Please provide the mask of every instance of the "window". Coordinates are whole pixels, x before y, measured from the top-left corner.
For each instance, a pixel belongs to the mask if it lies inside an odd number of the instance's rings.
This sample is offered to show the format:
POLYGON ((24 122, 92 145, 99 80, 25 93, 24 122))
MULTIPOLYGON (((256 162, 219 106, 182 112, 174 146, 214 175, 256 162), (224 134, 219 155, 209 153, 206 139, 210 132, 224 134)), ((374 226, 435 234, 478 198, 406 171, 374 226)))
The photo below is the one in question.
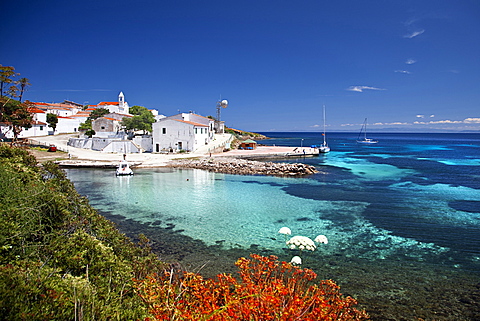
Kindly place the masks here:
POLYGON ((104 130, 106 128, 103 126, 101 126, 101 129, 104 130))
POLYGON ((159 148, 159 144, 156 144, 156 152, 158 153, 160 149, 159 148))
POLYGON ((40 126, 40 130, 43 130, 43 126, 40 126))
POLYGON ((195 134, 199 133, 197 132, 198 128, 195 128, 195 134))
POLYGON ((166 128, 162 128, 162 134, 166 134, 166 128))

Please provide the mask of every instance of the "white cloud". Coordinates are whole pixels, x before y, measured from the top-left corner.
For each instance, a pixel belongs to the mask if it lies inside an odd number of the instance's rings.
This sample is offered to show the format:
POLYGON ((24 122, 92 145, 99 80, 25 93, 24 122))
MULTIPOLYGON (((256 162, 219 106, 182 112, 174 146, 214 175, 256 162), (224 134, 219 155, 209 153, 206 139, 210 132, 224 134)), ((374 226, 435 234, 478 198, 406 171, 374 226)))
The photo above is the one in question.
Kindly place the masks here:
POLYGON ((398 73, 411 74, 411 72, 404 70, 395 70, 394 72, 398 73))
POLYGON ((374 87, 366 86, 350 86, 350 87, 346 89, 346 90, 358 92, 363 92, 365 90, 386 90, 384 89, 374 87))
MULTIPOLYGON (((424 121, 417 121, 413 123, 416 124, 426 125, 439 124, 480 124, 480 118, 467 118, 463 120, 447 120, 431 121, 422 122, 424 121)), ((431 117, 435 115, 430 116, 431 117)))
MULTIPOLYGON (((434 120, 426 121, 414 121, 413 123, 396 121, 392 122, 377 122, 370 125, 375 126, 417 126, 421 125, 426 126, 434 126, 431 128, 444 129, 448 129, 447 125, 453 125, 455 126, 448 128, 453 130, 461 128, 466 129, 480 129, 476 127, 480 125, 480 117, 470 117, 463 120, 446 120, 432 121, 434 120)), ((358 127, 362 125, 360 124, 345 123, 347 124, 342 124, 339 126, 346 127, 358 127)), ((424 118, 424 115, 417 115, 416 118, 424 118)), ((431 117, 435 115, 431 115, 431 117)))
POLYGON ((386 125, 390 126, 395 125, 409 125, 409 123, 403 122, 394 122, 386 123, 378 122, 373 124, 375 126, 382 126, 386 125))
POLYGON ((423 125, 432 124, 459 124, 464 122, 462 121, 458 121, 446 120, 443 120, 439 121, 435 121, 421 122, 417 121, 413 123, 415 124, 419 124, 423 125))
POLYGON ((464 121, 464 123, 480 123, 480 118, 466 118, 464 121))
POLYGON ((409 34, 405 35, 404 34, 404 38, 406 38, 410 39, 418 36, 424 33, 425 31, 424 29, 420 29, 422 30, 415 31, 409 34))
POLYGON ((409 65, 413 64, 417 62, 415 59, 408 59, 405 63, 409 65))
POLYGON ((435 117, 435 115, 431 114, 433 115, 428 116, 431 118, 435 117))

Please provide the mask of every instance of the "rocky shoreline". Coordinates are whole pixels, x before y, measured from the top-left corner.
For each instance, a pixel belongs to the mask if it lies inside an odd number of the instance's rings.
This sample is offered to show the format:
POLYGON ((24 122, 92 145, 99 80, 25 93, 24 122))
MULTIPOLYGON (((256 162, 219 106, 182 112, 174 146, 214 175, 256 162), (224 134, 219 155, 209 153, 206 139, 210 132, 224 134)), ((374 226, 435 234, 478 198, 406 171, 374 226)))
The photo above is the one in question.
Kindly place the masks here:
POLYGON ((180 159, 174 160, 167 164, 167 167, 180 168, 193 168, 222 173, 246 175, 256 175, 279 176, 283 177, 288 176, 302 176, 311 175, 319 172, 314 166, 298 163, 284 163, 264 162, 235 158, 223 158, 184 159, 180 159))

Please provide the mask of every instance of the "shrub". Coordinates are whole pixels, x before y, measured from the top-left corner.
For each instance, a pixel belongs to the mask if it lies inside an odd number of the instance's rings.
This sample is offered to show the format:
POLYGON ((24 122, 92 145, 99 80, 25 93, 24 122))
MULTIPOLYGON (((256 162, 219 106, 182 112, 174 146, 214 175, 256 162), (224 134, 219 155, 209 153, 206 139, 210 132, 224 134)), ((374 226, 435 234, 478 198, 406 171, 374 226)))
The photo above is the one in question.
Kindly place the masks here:
POLYGON ((45 163, 42 167, 36 166, 36 160, 24 150, 0 144, 0 320, 105 320, 109 319, 134 320, 143 318, 147 312, 140 298, 134 293, 132 279, 144 277, 148 271, 163 271, 163 263, 151 252, 145 237, 141 237, 142 246, 136 246, 115 228, 114 224, 100 215, 88 204, 88 200, 77 193, 72 183, 66 178, 66 174, 53 163, 45 163))
POLYGON ((236 262, 240 275, 239 279, 227 274, 219 274, 216 279, 203 279, 199 274, 187 273, 181 276, 176 275, 174 271, 166 272, 162 275, 154 274, 142 280, 136 280, 137 291, 147 306, 154 319, 159 320, 315 320, 363 320, 369 318, 365 311, 360 311, 353 307, 357 303, 352 297, 343 297, 339 291, 339 287, 331 280, 325 280, 315 283, 316 275, 312 270, 298 268, 287 262, 278 262, 276 256, 264 257, 252 254, 251 259, 241 258, 236 262))

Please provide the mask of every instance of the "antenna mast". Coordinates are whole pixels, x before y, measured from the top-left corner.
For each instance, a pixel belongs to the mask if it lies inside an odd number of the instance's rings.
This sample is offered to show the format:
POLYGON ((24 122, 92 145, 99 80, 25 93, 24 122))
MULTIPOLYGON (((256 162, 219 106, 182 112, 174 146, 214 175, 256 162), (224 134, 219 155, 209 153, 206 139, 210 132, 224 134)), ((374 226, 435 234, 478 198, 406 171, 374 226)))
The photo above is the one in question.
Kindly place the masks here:
POLYGON ((217 111, 217 115, 215 123, 216 125, 216 132, 220 134, 223 134, 224 132, 224 125, 222 121, 221 120, 221 109, 223 108, 227 108, 228 104, 228 101, 225 99, 221 100, 223 99, 220 98, 216 105, 217 111))

